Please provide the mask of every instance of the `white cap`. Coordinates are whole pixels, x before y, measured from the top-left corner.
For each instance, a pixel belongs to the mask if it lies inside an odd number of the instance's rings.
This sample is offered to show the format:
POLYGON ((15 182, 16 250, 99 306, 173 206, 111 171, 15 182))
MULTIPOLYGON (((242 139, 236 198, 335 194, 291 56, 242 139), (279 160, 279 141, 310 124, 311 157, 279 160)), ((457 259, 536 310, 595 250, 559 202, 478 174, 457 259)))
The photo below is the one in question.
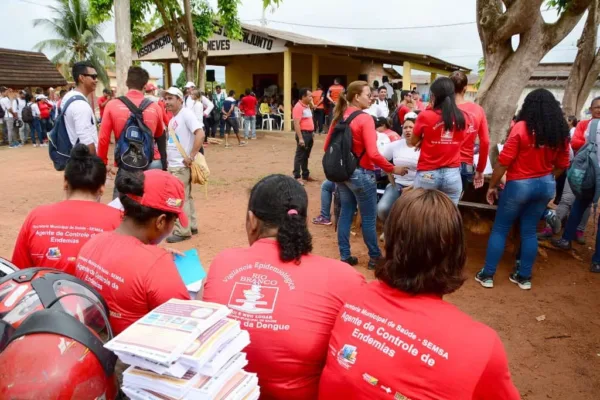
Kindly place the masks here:
POLYGON ((167 93, 176 96, 180 97, 183 101, 184 96, 180 89, 179 89, 175 87, 171 87, 165 92, 167 93))
POLYGON ((195 84, 192 82, 190 81, 186 83, 185 88, 187 89, 193 87, 195 87, 195 84))
POLYGON ((39 100, 43 100, 48 98, 45 95, 41 94, 36 96, 36 101, 39 100))
POLYGON ((413 120, 416 120, 418 115, 414 112, 409 112, 405 115, 404 120, 410 119, 413 120))

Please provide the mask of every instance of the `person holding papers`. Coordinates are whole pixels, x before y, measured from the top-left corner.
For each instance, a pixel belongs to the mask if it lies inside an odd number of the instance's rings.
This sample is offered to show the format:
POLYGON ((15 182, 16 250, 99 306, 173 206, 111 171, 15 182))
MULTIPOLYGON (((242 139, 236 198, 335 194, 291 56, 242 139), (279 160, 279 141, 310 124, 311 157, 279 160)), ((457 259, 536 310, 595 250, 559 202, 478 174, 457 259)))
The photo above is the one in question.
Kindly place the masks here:
POLYGON ((179 274, 174 263, 172 254, 156 245, 170 234, 178 217, 183 226, 187 226, 187 218, 184 212, 184 186, 178 179, 167 172, 159 170, 149 170, 142 173, 125 173, 116 179, 116 184, 124 210, 124 219, 116 230, 95 236, 81 249, 77 261, 75 276, 95 287, 105 299, 110 311, 110 323, 115 335, 119 333, 153 309, 173 298, 186 300, 190 298, 188 291, 179 274))
POLYGON ((204 290, 204 300, 224 304, 233 310, 229 317, 240 321, 243 329, 248 330, 251 344, 246 348, 248 362, 247 371, 257 373, 261 390, 261 399, 316 399, 319 380, 328 351, 327 346, 334 321, 347 300, 361 291, 364 277, 345 263, 310 254, 312 250, 312 239, 307 227, 308 197, 301 184, 291 177, 280 175, 270 175, 258 182, 251 191, 246 221, 246 229, 250 247, 224 250, 212 261, 204 290))

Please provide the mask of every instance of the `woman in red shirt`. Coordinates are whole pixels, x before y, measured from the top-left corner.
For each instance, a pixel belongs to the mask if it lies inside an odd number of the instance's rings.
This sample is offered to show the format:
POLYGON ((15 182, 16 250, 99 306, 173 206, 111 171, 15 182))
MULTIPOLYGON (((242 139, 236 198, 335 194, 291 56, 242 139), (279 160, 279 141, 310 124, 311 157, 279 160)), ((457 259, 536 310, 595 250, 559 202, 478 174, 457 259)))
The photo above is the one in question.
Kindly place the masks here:
POLYGON ((121 213, 115 209, 99 202, 103 193, 107 172, 103 161, 97 156, 91 155, 87 146, 79 144, 73 148, 64 173, 64 189, 66 193, 66 200, 57 203, 39 206, 32 210, 27 217, 18 235, 11 261, 21 269, 32 267, 48 267, 74 274, 77 255, 85 243, 97 234, 115 229, 121 221, 121 213))
POLYGON ((324 365, 331 331, 335 320, 345 301, 361 290, 365 280, 360 274, 344 263, 311 254, 312 239, 307 227, 308 197, 303 187, 291 177, 280 175, 271 175, 258 182, 251 191, 246 220, 249 248, 228 249, 220 253, 212 262, 204 289, 204 300, 228 305, 233 310, 230 317, 239 320, 250 335, 251 343, 245 350, 249 362, 247 370, 258 374, 262 400, 283 399, 295 400, 316 399, 319 379, 324 365))
POLYGON ((515 271, 509 276, 509 280, 525 290, 531 289, 531 275, 537 252, 538 244, 536 232, 537 225, 549 201, 554 197, 556 185, 555 180, 569 165, 569 129, 559 104, 551 93, 545 89, 536 89, 526 96, 517 120, 499 156, 489 186, 487 200, 492 205, 498 196, 497 187, 505 173, 507 183, 500 197, 495 220, 489 240, 484 268, 474 277, 483 287, 492 288, 494 275, 504 251, 506 238, 514 222, 518 220, 520 224, 521 249, 515 271))
POLYGON ((379 152, 377 146, 377 135, 373 119, 368 113, 359 111, 368 109, 371 103, 371 89, 366 81, 354 81, 348 87, 347 91, 339 96, 333 115, 333 119, 323 148, 327 150, 335 125, 338 121, 347 119, 350 115, 358 111, 358 115, 350 123, 353 139, 352 153, 360 159, 359 165, 354 172, 349 181, 338 184, 340 194, 341 210, 338 225, 338 243, 341 260, 353 266, 358 263, 357 257, 351 255, 351 251, 349 239, 352 219, 358 205, 362 220, 362 229, 364 241, 368 248, 370 259, 368 266, 372 270, 381 256, 381 252, 378 245, 376 229, 377 209, 377 192, 375 166, 379 167, 387 173, 402 174, 406 173, 402 167, 396 167, 385 159, 379 152))
POLYGON ((116 336, 150 311, 172 298, 187 300, 190 296, 175 266, 172 254, 156 245, 170 234, 178 217, 184 227, 188 222, 183 208, 185 195, 183 185, 176 177, 165 171, 155 169, 137 173, 123 173, 115 181, 124 210, 124 219, 115 231, 97 235, 82 248, 78 256, 75 276, 93 286, 104 298, 110 310, 110 323, 116 336))
POLYGON ((440 190, 449 196, 455 204, 458 204, 462 191, 462 181, 460 173, 460 148, 465 136, 466 118, 455 102, 455 91, 454 84, 450 78, 442 77, 435 80, 431 86, 431 100, 432 108, 419 113, 413 131, 412 144, 421 149, 414 186, 440 190))
POLYGON ((516 400, 520 398, 511 380, 504 348, 496 332, 487 326, 472 319, 453 305, 443 300, 443 296, 453 293, 464 283, 463 270, 466 260, 466 247, 462 221, 459 211, 448 197, 435 190, 415 189, 404 193, 394 205, 385 226, 386 250, 385 262, 378 266, 375 273, 377 280, 370 283, 345 304, 336 321, 331 336, 326 365, 320 381, 318 398, 323 400, 384 399, 457 399, 516 400))

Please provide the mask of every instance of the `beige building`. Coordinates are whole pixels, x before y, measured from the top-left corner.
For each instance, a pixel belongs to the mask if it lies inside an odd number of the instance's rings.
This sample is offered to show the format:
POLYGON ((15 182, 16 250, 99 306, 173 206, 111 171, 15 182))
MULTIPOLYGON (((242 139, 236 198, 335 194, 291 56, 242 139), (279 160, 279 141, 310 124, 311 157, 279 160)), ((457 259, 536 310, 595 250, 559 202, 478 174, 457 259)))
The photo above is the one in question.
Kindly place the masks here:
MULTIPOLYGON (((243 37, 239 40, 230 39, 223 30, 216 31, 205 45, 208 50, 207 64, 224 66, 227 89, 234 89, 239 95, 246 89, 252 89, 260 97, 267 88, 277 86, 279 94, 283 95, 285 130, 291 130, 292 87, 296 84, 296 88, 307 87, 314 88, 320 82, 326 90, 333 82, 334 78, 339 78, 344 85, 356 80, 381 81, 384 76, 390 76, 385 70, 384 65, 402 66, 402 76, 410 78, 402 80, 403 87, 412 88, 410 80, 412 70, 419 70, 429 73, 434 80, 437 75, 448 75, 453 71, 458 69, 469 72, 466 68, 426 55, 378 49, 342 45, 324 40, 254 25, 243 24, 243 37)), ((170 63, 178 63, 170 37, 163 27, 145 36, 141 49, 132 51, 132 60, 161 62, 165 64, 165 71, 170 71, 170 63)), ((173 78, 165 75, 165 86, 172 84, 173 78)))

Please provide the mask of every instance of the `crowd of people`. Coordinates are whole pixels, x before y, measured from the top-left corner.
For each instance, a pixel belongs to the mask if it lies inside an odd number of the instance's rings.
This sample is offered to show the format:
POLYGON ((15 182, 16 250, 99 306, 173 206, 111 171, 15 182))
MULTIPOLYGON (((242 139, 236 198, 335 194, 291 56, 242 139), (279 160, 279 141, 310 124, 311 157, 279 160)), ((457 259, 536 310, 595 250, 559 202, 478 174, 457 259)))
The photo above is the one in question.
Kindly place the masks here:
MULTIPOLYGON (((518 399, 520 395, 512 382, 505 351, 496 331, 472 319, 442 298, 463 286, 466 257, 466 239, 458 204, 468 184, 477 190, 485 186, 483 174, 488 161, 489 135, 485 111, 464 99, 468 78, 459 71, 432 82, 428 105, 422 104, 419 94, 398 90, 386 78, 378 88, 357 80, 344 87, 337 78, 329 90, 298 88, 292 115, 296 143, 293 176, 275 174, 262 178, 250 191, 245 221, 249 248, 225 249, 212 261, 200 299, 235 306, 230 317, 241 321, 252 341, 247 349, 248 371, 258 374, 263 399, 447 398, 518 399), (315 225, 332 225, 331 198, 337 195, 340 207, 337 223, 339 261, 315 255, 308 225, 308 197, 303 185, 314 180, 307 166, 316 133, 323 129, 325 114, 330 117, 324 148, 328 152, 343 128, 352 135, 349 150, 357 163, 348 180, 322 182, 320 215, 312 220, 315 225), (359 261, 351 252, 350 228, 357 210, 375 281, 368 283, 354 267, 359 261), (249 291, 263 299, 251 313, 236 306, 249 291), (384 223, 384 253, 378 245, 377 219, 384 223)), ((177 243, 199 233, 192 191, 192 166, 197 155, 204 151, 206 137, 216 136, 217 126, 229 149, 228 136, 233 129, 240 147, 256 137, 256 121, 263 105, 249 89, 238 100, 234 90, 204 94, 190 81, 182 91, 174 86, 155 96, 156 87, 148 85, 149 73, 139 66, 128 69, 126 95, 120 98, 107 91, 102 102, 100 131, 87 96, 95 90, 98 76, 89 62, 75 63, 72 73, 76 85, 55 106, 41 98, 63 120, 73 148, 64 172, 65 201, 33 208, 22 225, 11 260, 18 268, 49 267, 71 274, 95 288, 108 305, 110 326, 117 335, 154 308, 172 298, 191 298, 174 264, 172 251, 158 245, 162 242, 177 243), (112 136, 117 145, 126 139, 133 115, 152 139, 153 151, 146 167, 131 170, 117 151, 112 166, 107 153, 112 136), (112 204, 101 203, 107 177, 116 177, 112 204), (116 284, 106 286, 104 277, 118 277, 116 284), (245 128, 240 137, 240 116, 245 128)), ((518 221, 521 246, 510 281, 528 291, 537 252, 538 222, 545 219, 553 233, 558 233, 556 220, 567 218, 565 233, 551 244, 568 250, 595 196, 576 197, 567 179, 562 190, 556 188, 575 151, 600 137, 600 97, 591 102, 592 122, 580 121, 572 132, 558 102, 547 89, 531 91, 515 119, 488 184, 486 198, 498 206, 483 268, 474 277, 484 287, 491 288, 510 228, 518 221), (554 212, 552 199, 560 206, 554 212)), ((13 136, 20 137, 14 123, 21 102, 7 104, 13 136)), ((600 273, 600 247, 597 243, 590 270, 600 273)))

